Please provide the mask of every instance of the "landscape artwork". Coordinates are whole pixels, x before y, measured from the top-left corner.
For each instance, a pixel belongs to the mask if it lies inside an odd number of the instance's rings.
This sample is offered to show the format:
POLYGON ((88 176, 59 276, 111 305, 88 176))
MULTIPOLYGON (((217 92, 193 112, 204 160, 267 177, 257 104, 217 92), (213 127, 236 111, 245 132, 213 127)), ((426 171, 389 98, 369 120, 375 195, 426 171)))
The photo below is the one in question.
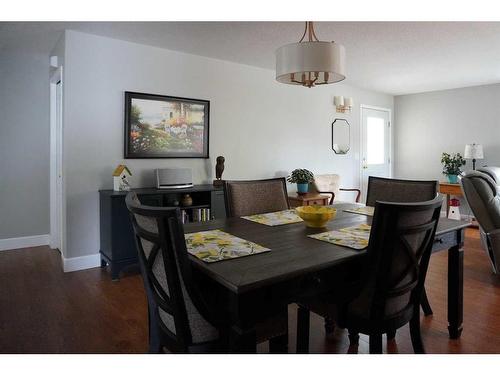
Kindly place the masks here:
POLYGON ((209 118, 209 101, 176 97, 126 92, 125 97, 125 158, 208 158, 209 118))

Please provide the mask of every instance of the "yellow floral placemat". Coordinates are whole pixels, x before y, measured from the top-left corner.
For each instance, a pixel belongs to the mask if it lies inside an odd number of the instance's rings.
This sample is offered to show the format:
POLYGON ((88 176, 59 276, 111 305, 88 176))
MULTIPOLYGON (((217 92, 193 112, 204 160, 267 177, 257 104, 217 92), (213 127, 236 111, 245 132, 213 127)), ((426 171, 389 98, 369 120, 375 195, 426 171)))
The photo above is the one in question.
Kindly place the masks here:
POLYGON ((259 214, 247 216, 242 216, 242 218, 251 221, 270 226, 277 226, 281 225, 301 222, 303 221, 295 212, 295 210, 286 210, 275 212, 263 214, 259 214))
POLYGON ((185 234, 186 243, 188 252, 205 262, 209 263, 251 255, 271 251, 271 250, 255 243, 248 241, 219 230, 205 231, 185 234))
POLYGON ((336 245, 343 246, 359 250, 366 248, 368 245, 370 233, 371 226, 366 224, 361 224, 356 226, 344 228, 338 230, 326 232, 307 236, 315 239, 331 243, 336 245))
POLYGON ((373 216, 374 214, 374 207, 366 206, 364 207, 359 207, 351 209, 346 209, 343 211, 347 212, 364 215, 369 216, 373 216))

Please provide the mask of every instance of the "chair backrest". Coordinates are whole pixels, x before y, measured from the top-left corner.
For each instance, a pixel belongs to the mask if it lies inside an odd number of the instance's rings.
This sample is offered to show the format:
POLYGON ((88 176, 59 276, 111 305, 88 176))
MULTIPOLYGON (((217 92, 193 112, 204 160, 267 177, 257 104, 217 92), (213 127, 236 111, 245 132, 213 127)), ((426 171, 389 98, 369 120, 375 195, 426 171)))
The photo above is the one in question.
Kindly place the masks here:
POLYGON ((487 166, 479 168, 478 167, 477 171, 485 173, 489 176, 494 180, 496 185, 500 185, 500 167, 490 167, 487 166))
POLYGON ((439 183, 435 180, 426 181, 414 180, 406 180, 385 178, 370 176, 368 182, 366 205, 369 206, 375 206, 376 201, 395 202, 419 202, 428 201, 434 199, 437 195, 439 183))
POLYGON ((500 228, 500 197, 496 182, 487 174, 481 171, 471 171, 460 177, 460 181, 465 198, 474 215, 482 229, 487 233, 495 229, 500 228))
POLYGON ((438 197, 431 201, 408 203, 382 202, 376 202, 367 254, 368 266, 365 275, 365 279, 361 294, 353 303, 354 308, 358 309, 368 319, 376 321, 383 321, 389 319, 410 318, 414 308, 418 308, 424 285, 427 269, 442 204, 442 198, 438 197))
POLYGON ((340 176, 337 174, 324 174, 322 175, 315 175, 314 180, 310 185, 311 189, 309 190, 316 193, 321 192, 329 192, 333 193, 336 198, 339 194, 340 184, 340 176))
POLYGON ((160 328, 164 337, 168 339, 172 350, 184 350, 189 346, 217 339, 218 331, 215 327, 215 319, 207 307, 198 288, 193 281, 190 261, 188 257, 179 208, 153 207, 141 205, 136 193, 130 192, 126 198, 126 204, 131 214, 131 218, 135 235, 139 261, 148 299, 148 306, 150 310, 150 319, 155 319, 155 326, 160 328))
POLYGON ((273 212, 289 209, 285 178, 273 178, 275 179, 232 181, 224 181, 224 192, 227 217, 238 217, 273 212))

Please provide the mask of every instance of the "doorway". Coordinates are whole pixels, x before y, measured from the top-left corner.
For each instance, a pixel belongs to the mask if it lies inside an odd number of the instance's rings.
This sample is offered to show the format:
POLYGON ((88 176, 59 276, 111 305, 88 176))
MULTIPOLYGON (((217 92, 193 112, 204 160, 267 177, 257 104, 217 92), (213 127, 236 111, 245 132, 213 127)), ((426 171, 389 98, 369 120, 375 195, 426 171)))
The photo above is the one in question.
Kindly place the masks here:
POLYGON ((63 148, 63 92, 62 67, 58 67, 54 72, 50 78, 50 247, 59 250, 63 255, 64 241, 64 203, 63 164, 62 160, 63 148))
POLYGON ((372 106, 361 105, 361 153, 360 157, 361 163, 361 182, 362 202, 366 202, 366 195, 369 176, 388 177, 392 177, 391 157, 392 147, 391 124, 391 110, 372 106))

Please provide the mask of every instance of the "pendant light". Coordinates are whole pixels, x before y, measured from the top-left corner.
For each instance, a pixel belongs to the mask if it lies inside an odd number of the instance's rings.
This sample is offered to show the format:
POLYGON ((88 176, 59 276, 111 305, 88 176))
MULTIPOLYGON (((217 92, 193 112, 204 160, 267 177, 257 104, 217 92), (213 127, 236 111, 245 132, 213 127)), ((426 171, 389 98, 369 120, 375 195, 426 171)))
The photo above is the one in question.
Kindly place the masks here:
POLYGON ((276 80, 281 83, 299 85, 311 88, 317 85, 329 84, 341 81, 345 79, 345 49, 343 45, 333 42, 319 41, 314 30, 313 21, 305 22, 304 32, 298 43, 287 44, 279 48, 276 52, 276 80))

